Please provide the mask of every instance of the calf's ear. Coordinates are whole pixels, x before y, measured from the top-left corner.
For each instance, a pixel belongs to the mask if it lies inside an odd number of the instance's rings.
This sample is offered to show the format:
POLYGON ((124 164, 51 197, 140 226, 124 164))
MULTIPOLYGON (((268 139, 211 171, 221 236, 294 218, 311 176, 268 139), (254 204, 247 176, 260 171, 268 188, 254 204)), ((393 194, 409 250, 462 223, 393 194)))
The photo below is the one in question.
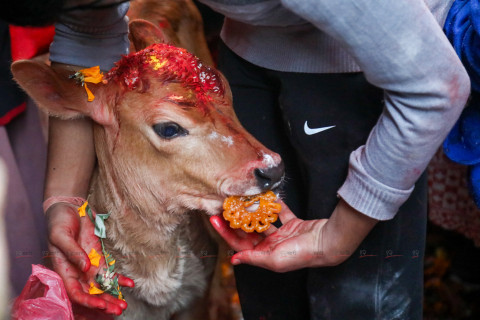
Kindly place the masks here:
POLYGON ((132 44, 136 52, 142 50, 151 45, 155 43, 170 43, 172 42, 163 30, 157 27, 150 22, 146 20, 140 19, 134 19, 129 24, 129 37, 132 44))
MULTIPOLYGON (((85 88, 69 77, 75 71, 63 69, 54 70, 49 66, 42 62, 33 60, 21 60, 13 63, 11 67, 12 73, 15 80, 20 86, 36 103, 41 108, 51 115, 66 119, 71 119, 83 116, 88 116, 98 123, 105 124, 109 121, 108 113, 102 105, 98 96, 92 101, 88 103, 85 88)), ((99 91, 100 85, 89 84, 87 85, 94 93, 99 91)))

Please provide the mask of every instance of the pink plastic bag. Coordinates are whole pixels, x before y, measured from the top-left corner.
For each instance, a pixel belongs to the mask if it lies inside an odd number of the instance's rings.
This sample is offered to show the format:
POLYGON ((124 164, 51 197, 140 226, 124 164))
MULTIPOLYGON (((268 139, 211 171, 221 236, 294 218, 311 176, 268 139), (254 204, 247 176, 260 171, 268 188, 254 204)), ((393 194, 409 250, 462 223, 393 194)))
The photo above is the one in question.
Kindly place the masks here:
POLYGON ((32 265, 32 273, 20 295, 15 300, 12 310, 12 320, 74 320, 71 304, 68 297, 62 280, 58 274, 40 265, 32 265))

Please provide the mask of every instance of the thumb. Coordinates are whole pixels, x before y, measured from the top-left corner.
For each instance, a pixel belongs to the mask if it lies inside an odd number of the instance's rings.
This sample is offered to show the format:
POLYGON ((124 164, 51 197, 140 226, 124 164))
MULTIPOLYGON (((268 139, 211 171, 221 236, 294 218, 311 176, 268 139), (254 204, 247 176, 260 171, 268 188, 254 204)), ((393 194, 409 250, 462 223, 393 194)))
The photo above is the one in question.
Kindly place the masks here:
POLYGON ((232 265, 247 264, 265 268, 269 269, 267 266, 271 255, 271 251, 251 250, 244 250, 237 253, 232 256, 231 261, 232 265))
POLYGON ((49 241, 51 246, 59 250, 66 258, 69 261, 83 272, 87 272, 89 269, 91 264, 87 254, 80 246, 74 238, 65 231, 61 231, 55 233, 51 235, 49 241))

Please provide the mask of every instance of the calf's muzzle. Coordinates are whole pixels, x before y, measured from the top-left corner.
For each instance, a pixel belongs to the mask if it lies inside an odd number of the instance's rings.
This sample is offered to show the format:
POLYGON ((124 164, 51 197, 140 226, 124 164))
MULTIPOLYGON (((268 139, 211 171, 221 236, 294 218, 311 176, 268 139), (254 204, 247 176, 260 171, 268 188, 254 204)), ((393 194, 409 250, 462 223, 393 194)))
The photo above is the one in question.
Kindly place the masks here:
POLYGON ((283 161, 282 161, 276 166, 265 168, 257 168, 253 171, 256 178, 258 187, 262 190, 262 192, 273 189, 275 187, 279 186, 281 182, 285 172, 285 167, 283 161))

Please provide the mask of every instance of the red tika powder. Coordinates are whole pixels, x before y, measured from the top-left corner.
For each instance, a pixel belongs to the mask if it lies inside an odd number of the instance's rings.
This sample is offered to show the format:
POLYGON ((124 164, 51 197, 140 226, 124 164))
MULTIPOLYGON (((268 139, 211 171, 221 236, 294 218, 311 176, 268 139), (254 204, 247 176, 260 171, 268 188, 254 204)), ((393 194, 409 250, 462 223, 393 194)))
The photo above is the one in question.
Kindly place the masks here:
POLYGON ((106 77, 109 82, 113 81, 121 84, 129 90, 139 89, 145 91, 149 88, 148 82, 154 80, 166 83, 179 83, 185 88, 191 90, 196 94, 197 100, 203 105, 212 100, 213 96, 219 96, 223 97, 225 89, 218 73, 216 70, 204 65, 198 58, 184 49, 161 43, 157 43, 150 46, 142 50, 123 57, 109 72, 106 77))

